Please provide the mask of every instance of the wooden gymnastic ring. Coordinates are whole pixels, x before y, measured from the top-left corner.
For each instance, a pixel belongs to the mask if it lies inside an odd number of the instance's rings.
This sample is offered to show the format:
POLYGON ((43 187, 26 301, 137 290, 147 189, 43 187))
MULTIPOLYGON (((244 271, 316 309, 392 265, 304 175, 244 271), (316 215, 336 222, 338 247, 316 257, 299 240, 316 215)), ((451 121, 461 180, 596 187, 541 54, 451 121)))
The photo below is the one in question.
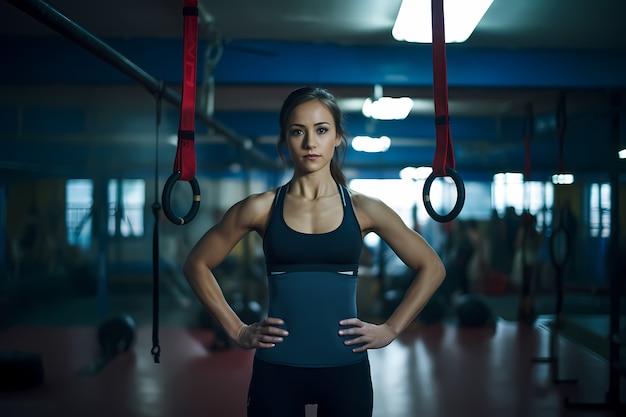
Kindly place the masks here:
POLYGON ((162 202, 163 210, 167 218, 173 223, 177 225, 181 225, 188 224, 198 213, 201 198, 199 185, 195 177, 189 182, 191 186, 193 194, 193 200, 189 212, 183 217, 177 216, 173 211, 171 205, 171 194, 174 186, 181 176, 181 172, 174 172, 168 179, 164 187, 162 195, 162 202))
POLYGON ((425 208, 430 217, 439 222, 443 223, 448 222, 456 218, 462 210, 465 199, 465 188, 464 183, 461 177, 454 169, 447 167, 446 170, 446 174, 452 178, 456 186, 457 192, 457 200, 452 210, 447 215, 439 215, 434 209, 430 197, 430 190, 433 182, 437 177, 433 171, 425 181, 423 189, 423 200, 425 208))
POLYGON ((553 266, 557 269, 563 270, 568 261, 571 256, 571 247, 570 234, 567 228, 563 226, 558 226, 552 233, 549 240, 549 246, 550 256, 553 266), (566 248, 565 253, 563 259, 557 259, 555 245, 556 240, 558 236, 564 234, 565 238, 566 248))

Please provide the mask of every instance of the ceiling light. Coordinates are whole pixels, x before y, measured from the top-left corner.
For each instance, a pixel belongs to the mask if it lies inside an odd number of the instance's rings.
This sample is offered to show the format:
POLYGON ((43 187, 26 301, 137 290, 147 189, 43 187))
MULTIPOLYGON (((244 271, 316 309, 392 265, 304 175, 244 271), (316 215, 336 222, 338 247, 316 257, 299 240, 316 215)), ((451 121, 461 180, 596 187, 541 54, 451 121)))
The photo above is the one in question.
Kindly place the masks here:
POLYGON ((493 179, 494 184, 522 184, 524 181, 524 176, 522 173, 508 172, 498 173, 494 174, 493 179))
POLYGON ((400 172, 400 178, 404 180, 414 180, 412 181, 424 180, 428 178, 432 172, 432 167, 427 167, 421 166, 423 167, 407 167, 403 168, 400 172))
MULTIPOLYGON (((467 40, 493 2, 493 0, 444 0, 445 43, 461 43, 467 40)), ((398 13, 392 32, 394 39, 401 41, 421 43, 432 43, 432 25, 431 0, 403 0, 398 13)))
POLYGON ((552 176, 552 180, 553 184, 560 185, 566 185, 573 184, 574 182, 574 174, 560 173, 559 174, 555 174, 552 176))
POLYGON ((411 98, 407 97, 401 97, 397 98, 389 97, 381 97, 373 101, 371 98, 367 98, 363 103, 362 112, 364 116, 380 120, 403 120, 408 116, 413 106, 413 102, 411 98))
POLYGON ((621 159, 626 159, 626 148, 621 150, 620 150, 618 154, 620 160, 621 159))
POLYGON ((390 145, 390 138, 386 136, 382 136, 378 138, 375 138, 367 136, 357 136, 352 139, 351 145, 354 150, 362 152, 374 153, 385 152, 389 149, 390 145))
POLYGON ((381 120, 403 120, 408 116, 412 109, 414 104, 412 99, 408 97, 385 97, 383 93, 383 86, 375 83, 372 96, 366 99, 363 103, 362 108, 362 112, 365 117, 381 120))

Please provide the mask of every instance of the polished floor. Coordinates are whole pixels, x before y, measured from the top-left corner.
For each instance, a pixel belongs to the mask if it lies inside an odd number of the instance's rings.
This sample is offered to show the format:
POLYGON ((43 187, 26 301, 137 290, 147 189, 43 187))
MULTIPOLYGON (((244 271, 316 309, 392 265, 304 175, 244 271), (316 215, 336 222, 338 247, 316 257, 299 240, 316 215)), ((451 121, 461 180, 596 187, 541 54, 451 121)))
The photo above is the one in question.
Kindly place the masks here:
MULTIPOLYGON (((173 308, 165 302, 164 309, 178 312, 179 316, 163 315, 160 329, 161 363, 155 364, 151 355, 152 337, 149 314, 138 319, 135 340, 130 350, 115 357, 96 374, 84 374, 84 370, 98 359, 100 350, 97 338, 97 327, 88 323, 98 316, 95 300, 73 301, 81 310, 74 310, 72 302, 63 302, 48 311, 22 318, 0 330, 0 350, 19 350, 40 353, 45 371, 45 381, 41 386, 26 390, 0 393, 0 415, 4 417, 59 416, 174 417, 244 417, 246 393, 253 352, 236 349, 212 352, 207 349, 215 337, 212 330, 184 322, 189 319, 188 307, 173 308)), ((540 317, 533 325, 498 318, 494 327, 465 328, 449 322, 426 326, 416 325, 386 348, 370 352, 374 391, 374 417, 451 417, 462 416, 569 417, 620 416, 618 409, 608 407, 609 373, 607 360, 595 350, 568 337, 556 337, 557 362, 539 363, 536 358, 549 356, 550 327, 548 318, 540 317), (556 380, 572 380, 565 384, 556 380)), ((143 311, 150 311, 150 297, 135 299, 143 311)), ((621 403, 626 399, 623 377, 621 383, 621 403)), ((315 416, 315 406, 307 408, 307 416, 315 416)), ((126 300, 122 307, 132 309, 130 302, 126 300)))

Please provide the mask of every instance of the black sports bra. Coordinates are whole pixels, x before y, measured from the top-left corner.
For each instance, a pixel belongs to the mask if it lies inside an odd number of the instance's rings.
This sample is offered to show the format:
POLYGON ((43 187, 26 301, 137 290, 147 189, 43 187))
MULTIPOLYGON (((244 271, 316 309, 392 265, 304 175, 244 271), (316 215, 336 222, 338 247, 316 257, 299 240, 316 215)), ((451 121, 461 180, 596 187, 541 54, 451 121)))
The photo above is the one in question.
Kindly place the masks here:
POLYGON ((284 220, 283 209, 287 186, 278 187, 273 207, 263 239, 263 248, 267 265, 336 264, 358 264, 362 249, 362 237, 360 227, 356 218, 348 191, 345 187, 338 184, 338 186, 344 209, 343 219, 339 227, 331 232, 319 234, 307 234, 296 231, 289 227, 284 220))

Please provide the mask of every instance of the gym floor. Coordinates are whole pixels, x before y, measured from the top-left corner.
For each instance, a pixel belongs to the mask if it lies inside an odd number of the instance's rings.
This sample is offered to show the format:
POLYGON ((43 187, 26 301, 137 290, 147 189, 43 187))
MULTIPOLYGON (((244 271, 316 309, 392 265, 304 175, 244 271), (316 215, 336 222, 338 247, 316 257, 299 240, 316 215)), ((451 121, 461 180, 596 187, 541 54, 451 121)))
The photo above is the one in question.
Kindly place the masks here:
MULTIPOLYGON (((106 301, 90 297, 77 297, 32 305, 6 321, 0 331, 0 351, 17 350, 39 353, 45 372, 44 384, 31 389, 0 393, 0 414, 4 417, 30 417, 46 415, 140 417, 202 416, 243 417, 253 352, 237 349, 209 351, 216 333, 198 324, 198 304, 165 294, 161 296, 159 334, 162 353, 159 364, 155 364, 152 355, 152 296, 148 291, 136 294, 110 295, 106 301), (136 323, 135 341, 129 350, 114 357, 98 372, 90 374, 83 372, 101 355, 96 331, 103 318, 103 303, 108 315, 129 314, 136 323)), ((579 305, 577 314, 567 314, 583 332, 557 336, 553 356, 550 350, 550 317, 547 313, 553 297, 546 295, 535 300, 539 315, 534 324, 519 323, 511 318, 519 303, 514 294, 486 298, 497 316, 495 327, 463 328, 449 320, 430 325, 414 325, 388 347, 370 352, 374 391, 374 417, 452 417, 462 415, 534 417, 551 416, 569 417, 618 416, 618 410, 608 407, 609 373, 608 362, 600 346, 590 339, 607 340, 606 298, 598 295, 580 295, 566 299, 566 312, 579 305), (534 359, 557 357, 559 361, 539 362, 534 359)), ((621 383, 621 404, 626 400, 623 377, 621 383)), ((307 416, 315 416, 315 406, 307 407, 307 416)))

